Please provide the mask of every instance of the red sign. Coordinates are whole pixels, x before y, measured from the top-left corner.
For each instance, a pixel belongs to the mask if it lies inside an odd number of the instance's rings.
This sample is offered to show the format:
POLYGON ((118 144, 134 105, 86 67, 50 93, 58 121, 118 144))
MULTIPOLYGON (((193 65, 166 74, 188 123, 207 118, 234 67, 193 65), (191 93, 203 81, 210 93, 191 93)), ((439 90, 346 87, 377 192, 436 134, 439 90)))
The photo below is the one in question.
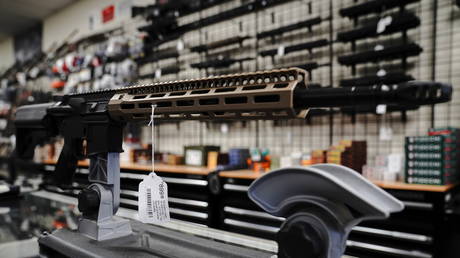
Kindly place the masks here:
POLYGON ((114 5, 110 5, 102 10, 101 15, 102 13, 102 22, 105 23, 106 23, 114 19, 114 12, 115 8, 114 5))

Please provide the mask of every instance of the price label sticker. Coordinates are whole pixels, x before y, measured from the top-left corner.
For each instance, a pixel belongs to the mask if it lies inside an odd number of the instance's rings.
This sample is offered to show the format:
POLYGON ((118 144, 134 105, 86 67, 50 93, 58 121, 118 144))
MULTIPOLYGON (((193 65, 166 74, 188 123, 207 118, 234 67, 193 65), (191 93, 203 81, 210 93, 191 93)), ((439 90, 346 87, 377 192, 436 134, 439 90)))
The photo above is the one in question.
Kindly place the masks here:
POLYGON ((162 72, 161 69, 156 69, 155 72, 155 78, 160 78, 162 76, 162 72))
POLYGON ((385 30, 387 26, 391 25, 392 21, 392 17, 391 16, 387 16, 382 18, 378 22, 376 30, 377 34, 383 33, 385 30))
POLYGON ((184 47, 184 42, 182 40, 178 40, 176 48, 177 48, 177 51, 181 51, 184 50, 185 46, 184 47))
POLYGON ((384 50, 384 46, 379 44, 374 47, 374 51, 380 51, 384 50))
POLYGON ((285 53, 285 47, 284 45, 280 45, 277 50, 277 56, 283 56, 285 53))
POLYGON ((220 128, 220 129, 223 134, 227 134, 229 130, 229 127, 227 123, 223 123, 220 128))
POLYGON ((157 223, 155 224, 164 223, 170 221, 170 216, 168 200, 168 191, 167 184, 159 177, 152 171, 139 185, 138 208, 138 213, 140 221, 144 223, 157 223))
POLYGON ((1 88, 3 89, 8 87, 8 80, 6 79, 2 79, 1 82, 1 88))
POLYGON ((387 73, 384 69, 380 69, 377 73, 376 75, 379 77, 384 77, 387 73))
POLYGON ((22 72, 18 72, 16 75, 16 78, 20 85, 25 86, 27 82, 26 74, 22 72))
POLYGON ((394 153, 389 155, 388 156, 388 172, 393 173, 397 173, 401 171, 402 169, 402 167, 403 159, 401 154, 394 153))
POLYGON ((0 130, 5 130, 7 126, 8 122, 6 119, 0 119, 0 130))
POLYGON ((379 140, 384 141, 388 141, 392 140, 392 134, 393 136, 392 128, 382 126, 384 127, 380 127, 379 132, 379 140))
POLYGON ((383 104, 378 104, 380 105, 377 105, 376 109, 376 113, 379 114, 385 114, 387 110, 387 106, 383 104))
POLYGON ((0 184, 0 193, 5 193, 10 191, 10 188, 6 185, 0 184))

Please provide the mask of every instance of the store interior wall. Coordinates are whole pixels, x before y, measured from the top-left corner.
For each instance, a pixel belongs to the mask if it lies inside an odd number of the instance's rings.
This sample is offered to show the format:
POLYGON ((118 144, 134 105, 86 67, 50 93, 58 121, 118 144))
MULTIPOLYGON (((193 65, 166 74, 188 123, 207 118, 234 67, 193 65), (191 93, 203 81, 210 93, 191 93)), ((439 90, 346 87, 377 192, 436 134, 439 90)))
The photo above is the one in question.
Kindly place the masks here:
MULTIPOLYGON (((403 122, 401 112, 389 113, 385 115, 377 116, 373 114, 358 114, 354 123, 351 116, 343 114, 335 114, 331 125, 328 117, 313 117, 310 123, 298 121, 287 121, 278 123, 267 121, 229 124, 228 131, 221 125, 213 125, 209 123, 188 122, 177 125, 162 125, 157 136, 159 150, 181 153, 183 145, 213 144, 221 146, 224 150, 234 147, 254 147, 269 148, 272 153, 279 155, 289 155, 293 152, 308 152, 315 149, 326 149, 332 143, 336 144, 340 139, 366 140, 368 148, 368 163, 372 164, 374 157, 379 154, 404 153, 404 136, 424 135, 434 122, 434 127, 460 126, 460 100, 457 95, 460 88, 460 74, 455 72, 460 69, 460 44, 454 44, 460 40, 460 11, 451 0, 424 0, 407 6, 407 10, 415 13, 421 19, 421 25, 417 28, 407 31, 410 41, 417 42, 424 50, 418 57, 408 57, 409 68, 406 72, 418 80, 436 80, 453 84, 454 94, 451 103, 436 105, 433 116, 430 106, 407 112, 407 121, 403 122), (392 128, 392 136, 387 140, 382 140, 381 128, 392 128), (434 3, 438 5, 436 23, 433 22, 434 3), (435 37, 436 50, 433 54, 433 37, 435 37), (433 57, 435 61, 434 75, 432 70, 433 57), (436 36, 432 27, 436 24, 436 36), (332 136, 329 132, 331 126, 333 131, 332 136)), ((278 27, 316 16, 329 17, 329 1, 314 1, 295 1, 278 7, 267 9, 259 13, 245 16, 226 23, 207 27, 201 30, 201 41, 206 35, 210 41, 226 38, 226 34, 234 33, 240 21, 250 28, 256 27, 250 22, 259 19, 259 31, 278 27), (308 2, 312 2, 312 14, 308 15, 308 2), (272 22, 272 12, 275 16, 272 22)), ((337 56, 350 52, 351 44, 334 44, 333 78, 332 85, 338 86, 340 79, 351 78, 351 68, 338 64, 337 56)), ((334 34, 340 31, 344 31, 354 28, 351 20, 339 16, 338 9, 355 4, 357 1, 348 1, 333 1, 333 26, 334 34)), ((328 62, 328 52, 324 47, 322 51, 316 50, 309 56, 308 51, 300 52, 279 59, 288 66, 312 58, 320 63, 328 62)), ((328 22, 324 22, 311 32, 304 35, 312 40, 327 37, 329 32, 328 22)), ((313 71, 312 81, 325 86, 331 85, 328 76, 328 67, 313 71)), ((248 62, 243 69, 269 69, 274 67, 269 59, 259 58, 256 64, 248 62)), ((389 70, 397 61, 383 62, 358 65, 357 70, 374 70, 379 66, 389 70)), ((379 39, 397 42, 401 36, 395 34, 388 36, 381 36, 379 39)), ((199 41, 200 37, 195 34, 185 36, 186 42, 199 41)), ((375 38, 358 42, 358 46, 375 43, 375 38)), ((144 141, 149 141, 149 134, 146 129, 144 141)), ((205 10, 201 15, 208 15, 205 10)), ((246 33, 252 33, 250 29, 246 33)))
POLYGON ((143 5, 152 1, 139 0, 135 1, 131 0, 123 0, 119 1, 113 0, 100 0, 96 1, 90 0, 81 0, 69 6, 45 19, 43 25, 44 29, 43 38, 43 49, 45 50, 50 48, 55 43, 60 43, 71 35, 75 30, 76 33, 73 39, 78 39, 98 32, 112 29, 121 26, 129 21, 131 17, 131 11, 130 9, 133 4, 143 5), (111 5, 117 6, 114 20, 105 24, 100 21, 100 15, 98 15, 102 9, 111 5), (93 21, 89 22, 92 17, 93 21))
MULTIPOLYGON (((188 121, 176 124, 163 124, 156 127, 157 151, 182 153, 184 145, 219 145, 224 151, 234 147, 257 147, 270 149, 272 154, 281 155, 288 155, 293 152, 308 152, 315 149, 324 149, 341 139, 367 140, 369 164, 376 154, 403 153, 404 137, 411 135, 424 135, 433 122, 435 127, 460 126, 460 101, 456 91, 460 90, 460 46, 460 41, 460 11, 453 0, 422 0, 416 3, 408 5, 406 9, 416 14, 421 19, 421 26, 408 31, 408 38, 422 47, 423 51, 418 57, 409 57, 407 72, 419 80, 436 80, 454 84, 454 96, 450 103, 437 105, 433 116, 431 107, 423 107, 415 111, 407 111, 408 120, 404 122, 399 112, 377 116, 373 114, 357 114, 354 123, 351 116, 344 114, 336 114, 331 118, 327 116, 313 117, 308 121, 264 121, 238 122, 226 124, 188 121), (392 134, 389 140, 381 140, 381 128, 391 128, 392 134), (434 4, 437 6, 436 23, 433 19, 434 4)), ((253 13, 187 33, 181 39, 188 47, 226 38, 230 35, 253 35, 257 32, 289 24, 312 17, 319 16, 323 18, 332 17, 334 39, 337 32, 353 28, 353 23, 349 18, 339 17, 339 9, 362 1, 345 0, 341 1, 297 0, 272 8, 268 8, 258 13, 253 13)), ((55 42, 60 42, 74 30, 78 28, 77 38, 91 33, 88 16, 104 7, 114 3, 119 5, 123 2, 141 5, 152 1, 125 1, 103 0, 99 1, 83 0, 69 6, 44 20, 43 25, 43 50, 47 49, 55 42)), ((328 46, 310 52, 306 50, 273 59, 259 57, 255 60, 243 63, 242 67, 244 71, 264 70, 280 66, 290 66, 313 59, 319 63, 330 63, 328 46)), ((351 68, 337 63, 337 56, 350 52, 351 44, 338 43, 333 45, 333 65, 323 67, 312 72, 312 82, 327 86, 338 86, 341 79, 352 77, 351 68)), ((191 68, 187 65, 205 57, 196 53, 186 52, 180 55, 178 62, 186 68, 178 74, 165 76, 161 79, 166 81, 207 76, 213 74, 191 68)), ((283 37, 291 44, 329 37, 329 21, 324 21, 310 32, 306 30, 299 36, 289 32, 283 37)), ((235 0, 180 18, 179 23, 183 24, 239 6, 244 0, 235 0)), ((228 51, 235 57, 253 56, 257 44, 262 51, 284 43, 279 43, 275 40, 265 45, 250 38, 241 48, 228 47, 228 51)), ((107 25, 96 26, 93 31, 104 30, 121 25, 127 33, 133 32, 134 22, 126 15, 107 25)), ((12 44, 8 40, 0 43, 0 68, 12 62, 12 53, 8 49, 12 44)), ((390 70, 396 63, 392 61, 375 63, 369 63, 357 66, 357 72, 384 68, 390 70)), ((148 64, 138 70, 153 70, 159 67, 167 66, 177 61, 172 60, 162 60, 155 65, 148 64)), ((375 39, 359 40, 357 49, 372 45, 375 39)), ((398 41, 401 35, 393 34, 388 36, 381 36, 378 40, 398 41)), ((145 127, 143 143, 150 142, 150 129, 145 127)), ((174 47, 177 41, 161 45, 160 49, 174 47)), ((154 80, 143 80, 138 83, 150 83, 154 80)))
MULTIPOLYGON (((80 0, 66 7, 51 15, 43 20, 43 35, 42 50, 45 52, 67 40, 74 41, 89 35, 123 26, 130 22, 131 18, 131 13, 130 8, 134 5, 142 5, 151 4, 153 1, 145 0, 100 0, 96 1, 92 0, 80 0), (117 5, 115 19, 109 23, 104 24, 100 20, 100 13, 102 9, 111 5, 117 5), (90 26, 90 18, 93 17, 93 22, 90 26)), ((14 64, 14 56, 13 37, 10 37, 0 42, 0 71, 5 69, 14 64)))

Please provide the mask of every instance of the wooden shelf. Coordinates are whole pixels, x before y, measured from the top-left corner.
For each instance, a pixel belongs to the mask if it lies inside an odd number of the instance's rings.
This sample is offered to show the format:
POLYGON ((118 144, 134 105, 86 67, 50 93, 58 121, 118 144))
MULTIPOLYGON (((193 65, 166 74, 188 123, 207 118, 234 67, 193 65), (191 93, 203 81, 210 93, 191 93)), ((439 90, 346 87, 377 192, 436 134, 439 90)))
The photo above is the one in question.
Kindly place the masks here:
MULTIPOLYGON (((178 173, 188 174, 203 175, 207 175, 214 170, 204 167, 200 167, 181 165, 155 164, 155 171, 159 172, 178 173)), ((132 163, 121 163, 119 168, 123 169, 143 171, 151 171, 152 169, 151 165, 144 165, 132 163)), ((88 167, 90 163, 86 160, 84 161, 79 161, 77 166, 84 167, 88 167)), ((55 165, 56 161, 51 160, 47 160, 42 163, 49 165, 55 165)))
MULTIPOLYGON (((444 185, 440 186, 436 185, 411 184, 400 182, 392 182, 374 181, 370 181, 380 187, 384 189, 408 190, 415 191, 443 192, 445 192, 456 186, 458 184, 444 185)), ((233 171, 224 171, 218 174, 222 177, 229 178, 246 179, 253 180, 267 173, 262 172, 255 172, 251 170, 237 170, 233 171)))
MULTIPOLYGON (((384 189, 408 190, 415 191, 444 192, 448 191, 458 184, 454 184, 441 186, 433 185, 410 184, 399 182, 370 181, 374 184, 384 189)), ((203 175, 207 175, 215 170, 204 167, 200 167, 180 165, 155 164, 155 171, 159 172, 188 174, 203 175)), ((270 172, 256 172, 246 169, 241 170, 225 171, 219 172, 219 176, 227 178, 245 179, 254 180, 270 172)), ((151 165, 143 165, 132 163, 121 163, 119 168, 123 169, 143 171, 151 171, 151 165)), ((79 161, 77 166, 84 167, 88 167, 90 163, 86 160, 84 161, 79 161)), ((56 161, 51 160, 43 161, 43 164, 51 165, 55 165, 56 161)))
POLYGON ((249 170, 245 169, 244 170, 240 170, 226 171, 219 172, 219 176, 227 178, 247 179, 256 179, 265 174, 270 173, 268 172, 254 172, 253 170, 249 170))
POLYGON ((390 182, 376 181, 372 181, 374 184, 382 188, 387 189, 406 190, 419 191, 440 192, 445 192, 456 186, 458 184, 442 185, 433 185, 413 184, 409 184, 401 182, 390 182))

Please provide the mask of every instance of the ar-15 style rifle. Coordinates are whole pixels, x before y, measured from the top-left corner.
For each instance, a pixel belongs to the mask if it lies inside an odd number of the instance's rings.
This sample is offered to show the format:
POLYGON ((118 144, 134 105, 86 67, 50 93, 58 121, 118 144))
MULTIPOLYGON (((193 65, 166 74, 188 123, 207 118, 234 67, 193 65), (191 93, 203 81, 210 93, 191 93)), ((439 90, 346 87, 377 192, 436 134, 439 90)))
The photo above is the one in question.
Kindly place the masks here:
MULTIPOLYGON (((79 224, 79 232, 93 239, 100 240, 112 239, 131 234, 130 222, 114 216, 119 206, 120 182, 119 154, 122 150, 123 128, 127 122, 149 120, 152 105, 156 106, 154 119, 167 121, 182 120, 233 120, 305 118, 309 108, 318 107, 343 107, 360 105, 409 103, 417 105, 433 104, 450 101, 452 92, 451 85, 432 82, 415 82, 386 86, 334 88, 307 88, 307 72, 297 68, 248 73, 161 83, 66 95, 54 103, 24 106, 17 108, 15 124, 17 131, 17 156, 31 159, 35 146, 48 137, 62 134, 65 143, 55 169, 56 182, 62 186, 71 185, 78 159, 83 157, 83 144, 86 140, 86 156, 90 159, 89 176, 90 185, 78 194, 79 208, 83 216, 79 224)), ((402 209, 401 204, 361 178, 350 174, 349 170, 341 167, 318 166, 306 169, 311 178, 299 176, 301 169, 273 172, 255 182, 249 192, 252 199, 269 213, 288 217, 280 232, 279 256, 288 256, 294 253, 312 254, 316 257, 336 257, 344 252, 344 243, 352 226, 367 218, 384 218, 390 212, 402 209), (267 185, 274 184, 274 179, 284 191, 279 195, 272 191, 267 191, 267 185), (300 243, 291 249, 289 238, 293 231, 300 243), (358 196, 353 190, 353 186, 366 190, 366 196, 358 196), (310 182, 327 185, 324 193, 310 182), (292 186, 287 185, 291 176, 300 177, 292 186), (333 199, 334 191, 341 198, 333 199), (312 206, 317 208, 308 210, 312 206)))

